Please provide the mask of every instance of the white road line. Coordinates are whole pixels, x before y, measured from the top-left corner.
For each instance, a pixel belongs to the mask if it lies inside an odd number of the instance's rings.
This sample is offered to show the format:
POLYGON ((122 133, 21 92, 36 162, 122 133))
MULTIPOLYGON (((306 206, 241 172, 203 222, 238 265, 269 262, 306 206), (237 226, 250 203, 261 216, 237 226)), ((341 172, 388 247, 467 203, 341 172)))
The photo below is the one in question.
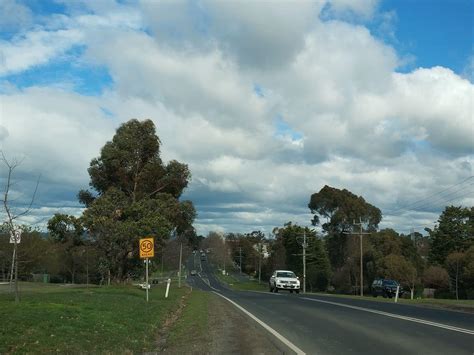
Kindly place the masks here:
POLYGON ((214 291, 214 293, 221 297, 225 299, 236 307, 259 324, 273 335, 289 348, 299 355, 305 355, 305 352, 304 352, 290 341, 275 330, 242 307, 233 301, 219 293, 214 291))
POLYGON ((279 296, 283 296, 283 294, 276 293, 272 293, 263 291, 249 290, 241 290, 244 292, 252 292, 254 293, 265 294, 279 296))
POLYGON ((355 306, 328 301, 321 300, 317 299, 304 297, 299 298, 306 300, 334 305, 353 309, 367 312, 381 315, 404 320, 423 324, 454 331, 469 334, 474 336, 474 331, 472 330, 456 327, 439 323, 429 321, 417 318, 409 317, 387 312, 381 311, 355 306))

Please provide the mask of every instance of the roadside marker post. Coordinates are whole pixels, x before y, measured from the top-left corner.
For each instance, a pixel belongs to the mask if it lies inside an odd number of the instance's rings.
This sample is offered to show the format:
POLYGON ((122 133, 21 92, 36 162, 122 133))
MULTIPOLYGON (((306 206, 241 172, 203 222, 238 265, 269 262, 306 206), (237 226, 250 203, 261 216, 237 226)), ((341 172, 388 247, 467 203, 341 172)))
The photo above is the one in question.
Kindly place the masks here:
POLYGON ((169 277, 167 280, 166 292, 165 293, 165 298, 168 298, 169 291, 171 280, 169 277))
POLYGON ((399 290, 400 286, 398 284, 397 286, 395 298, 395 303, 397 303, 399 295, 399 290))
POLYGON ((145 275, 146 281, 146 300, 148 303, 149 299, 149 288, 148 269, 149 259, 150 257, 154 257, 154 239, 153 237, 149 237, 147 238, 143 238, 139 240, 139 244, 140 258, 145 259, 146 269, 146 277, 145 275))

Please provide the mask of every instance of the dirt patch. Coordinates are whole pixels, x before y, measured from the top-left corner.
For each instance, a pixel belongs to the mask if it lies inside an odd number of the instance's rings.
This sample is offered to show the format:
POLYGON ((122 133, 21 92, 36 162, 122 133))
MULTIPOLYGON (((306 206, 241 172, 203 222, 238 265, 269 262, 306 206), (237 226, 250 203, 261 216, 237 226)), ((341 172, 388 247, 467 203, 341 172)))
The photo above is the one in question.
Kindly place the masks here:
POLYGON ((209 329, 205 333, 206 337, 194 337, 190 334, 189 341, 185 344, 178 344, 163 350, 162 353, 171 354, 247 354, 251 355, 270 354, 281 354, 285 353, 279 347, 276 340, 263 328, 228 302, 216 295, 211 294, 210 297, 207 310, 209 319, 208 325, 209 329))
POLYGON ((166 349, 167 341, 169 334, 170 330, 172 327, 180 317, 184 310, 186 306, 187 300, 191 294, 192 290, 189 288, 185 295, 181 297, 180 302, 179 300, 178 308, 168 315, 158 333, 156 339, 156 344, 157 352, 162 352, 166 349))

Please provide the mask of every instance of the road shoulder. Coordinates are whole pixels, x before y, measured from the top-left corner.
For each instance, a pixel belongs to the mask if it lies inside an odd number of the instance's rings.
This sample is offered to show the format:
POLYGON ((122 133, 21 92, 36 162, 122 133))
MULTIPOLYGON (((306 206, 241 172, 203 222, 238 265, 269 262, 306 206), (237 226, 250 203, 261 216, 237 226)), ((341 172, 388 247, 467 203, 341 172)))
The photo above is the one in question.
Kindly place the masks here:
POLYGON ((161 352, 168 354, 184 353, 189 354, 283 354, 276 341, 267 331, 228 302, 213 293, 195 290, 180 318, 172 328, 169 336, 169 340, 161 352))

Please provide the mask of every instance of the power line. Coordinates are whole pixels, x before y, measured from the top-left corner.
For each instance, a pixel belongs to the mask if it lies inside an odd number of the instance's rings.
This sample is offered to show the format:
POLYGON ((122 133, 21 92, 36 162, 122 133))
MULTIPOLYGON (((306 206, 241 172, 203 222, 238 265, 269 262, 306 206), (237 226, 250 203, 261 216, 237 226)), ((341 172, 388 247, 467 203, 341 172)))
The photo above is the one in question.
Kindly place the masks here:
MULTIPOLYGON (((448 202, 452 201, 471 195, 474 191, 472 190, 468 191, 467 194, 464 193, 458 196, 452 197, 454 198, 449 198, 449 197, 457 194, 462 191, 462 189, 453 192, 444 196, 440 196, 440 197, 432 201, 429 201, 429 203, 422 204, 415 207, 417 209, 421 209, 428 206, 430 204, 434 205, 440 202, 448 202)), ((474 184, 470 184, 470 186, 473 186, 474 184)))
MULTIPOLYGON (((474 177, 474 175, 471 175, 460 182, 446 188, 442 190, 429 195, 426 197, 415 201, 406 205, 393 210, 388 209, 387 211, 391 214, 413 207, 417 205, 421 202, 425 202, 421 205, 425 205, 431 198, 438 196, 436 195, 441 195, 455 187, 463 184, 474 177)), ((462 188, 458 190, 456 191, 460 191, 466 187, 462 187, 462 188)))

